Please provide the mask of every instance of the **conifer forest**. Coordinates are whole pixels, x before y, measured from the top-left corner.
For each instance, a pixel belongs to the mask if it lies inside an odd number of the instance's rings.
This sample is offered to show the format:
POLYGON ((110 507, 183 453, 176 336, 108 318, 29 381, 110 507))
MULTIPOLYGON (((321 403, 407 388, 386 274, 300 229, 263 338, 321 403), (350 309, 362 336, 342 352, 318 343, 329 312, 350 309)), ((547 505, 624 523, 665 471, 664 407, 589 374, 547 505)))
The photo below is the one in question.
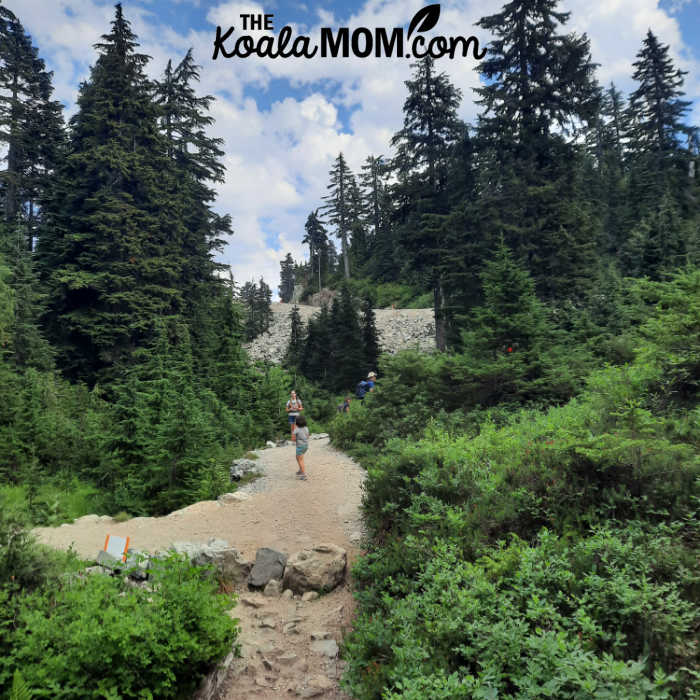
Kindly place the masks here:
POLYGON ((164 563, 153 598, 131 592, 119 597, 117 580, 65 583, 81 562, 37 545, 29 531, 37 525, 57 526, 89 513, 131 516, 162 515, 230 491, 230 462, 288 432, 284 404, 293 388, 303 397, 312 432, 324 432, 366 470, 362 509, 368 535, 351 576, 358 607, 342 647, 345 692, 357 700, 700 698, 700 136, 683 88, 689 79, 651 27, 631 57, 633 92, 598 83, 589 38, 570 29, 571 18, 557 0, 512 0, 476 25, 493 37, 479 63, 478 118, 467 124, 457 115, 464 93, 430 56, 414 62, 404 90, 403 116, 383 154, 370 154, 355 173, 341 151, 329 167, 326 189, 298 235, 309 255, 280 260, 279 299, 300 304, 326 289, 334 295, 307 324, 293 308, 289 343, 282 365, 251 361, 244 344, 270 328, 274 280, 238 281, 219 260, 225 245, 236 246, 234 201, 225 215, 216 204, 216 186, 225 179, 223 149, 192 51, 172 58, 156 80, 121 4, 95 47, 92 66, 69 119, 54 94, 54 78, 20 15, 0 6, 0 698, 190 698, 203 676, 238 643, 239 631, 215 582, 194 573, 174 556, 164 563), (436 351, 382 354, 374 308, 433 308, 436 351), (371 369, 380 375, 375 390, 342 414, 335 407, 371 369), (127 659, 119 640, 138 626, 141 642, 127 659), (96 646, 135 673, 103 668, 96 646), (86 622, 106 606, 100 642, 86 622))

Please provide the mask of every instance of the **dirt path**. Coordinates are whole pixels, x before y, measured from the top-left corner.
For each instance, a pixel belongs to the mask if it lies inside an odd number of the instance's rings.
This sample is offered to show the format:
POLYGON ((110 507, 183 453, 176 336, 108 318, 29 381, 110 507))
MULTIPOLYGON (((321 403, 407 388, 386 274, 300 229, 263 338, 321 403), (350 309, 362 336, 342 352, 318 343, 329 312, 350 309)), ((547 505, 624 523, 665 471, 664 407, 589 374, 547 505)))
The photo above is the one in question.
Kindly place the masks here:
MULTIPOLYGON (((359 506, 364 471, 348 457, 330 446, 327 438, 311 440, 306 459, 308 481, 295 479, 296 464, 292 445, 258 451, 261 478, 239 489, 248 499, 224 505, 216 501, 199 502, 163 517, 134 519, 116 524, 111 518, 88 516, 56 528, 37 528, 33 531, 40 541, 58 548, 73 547, 82 557, 91 558, 103 547, 106 534, 130 536, 132 548, 150 552, 167 549, 172 542, 207 542, 210 538, 224 539, 253 561, 258 547, 270 547, 289 554, 320 543, 333 543, 347 549, 349 564, 357 557, 362 528, 359 506)), ((343 671, 331 641, 340 644, 344 631, 349 627, 353 609, 353 599, 347 583, 315 601, 269 597, 241 590, 239 603, 232 613, 241 620, 242 659, 235 661, 234 673, 220 697, 226 700, 241 700, 252 697, 268 700, 296 695, 300 697, 321 697, 331 700, 347 698, 338 688, 338 679, 343 671)))

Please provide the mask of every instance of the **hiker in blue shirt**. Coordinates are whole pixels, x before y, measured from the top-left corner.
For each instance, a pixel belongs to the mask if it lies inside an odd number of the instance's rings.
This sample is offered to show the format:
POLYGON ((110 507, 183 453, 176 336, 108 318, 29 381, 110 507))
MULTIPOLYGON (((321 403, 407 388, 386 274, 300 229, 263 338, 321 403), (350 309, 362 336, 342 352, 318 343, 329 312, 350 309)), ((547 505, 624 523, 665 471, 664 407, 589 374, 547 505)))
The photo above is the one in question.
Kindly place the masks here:
POLYGON ((367 376, 367 380, 363 380, 359 382, 356 388, 356 397, 362 401, 367 392, 373 392, 377 378, 377 377, 375 372, 371 371, 367 376))

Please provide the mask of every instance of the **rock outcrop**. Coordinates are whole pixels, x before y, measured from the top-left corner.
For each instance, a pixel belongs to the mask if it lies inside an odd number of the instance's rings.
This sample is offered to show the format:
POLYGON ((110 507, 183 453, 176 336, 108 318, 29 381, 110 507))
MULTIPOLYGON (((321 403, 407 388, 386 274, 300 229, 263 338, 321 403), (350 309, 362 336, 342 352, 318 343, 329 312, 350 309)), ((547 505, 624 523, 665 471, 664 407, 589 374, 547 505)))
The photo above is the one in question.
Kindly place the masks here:
MULTIPOLYGON (((404 349, 415 348, 425 352, 435 351, 435 333, 433 309, 375 309, 376 325, 382 351, 392 354, 404 349)), ((292 304, 272 303, 273 318, 269 331, 256 338, 245 346, 252 360, 263 360, 277 364, 281 362, 288 345, 291 329, 290 313, 293 308, 292 304)), ((321 310, 316 306, 298 305, 300 316, 305 323, 321 310)))

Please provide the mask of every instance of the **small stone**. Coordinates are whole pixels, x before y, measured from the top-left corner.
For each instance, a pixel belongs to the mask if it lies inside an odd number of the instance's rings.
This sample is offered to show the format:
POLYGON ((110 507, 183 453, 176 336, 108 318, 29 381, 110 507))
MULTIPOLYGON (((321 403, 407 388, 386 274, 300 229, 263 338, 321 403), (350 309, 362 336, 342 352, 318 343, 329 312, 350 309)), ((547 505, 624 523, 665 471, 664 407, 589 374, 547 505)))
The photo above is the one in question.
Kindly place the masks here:
POLYGON ((277 446, 276 443, 273 442, 268 440, 266 443, 266 447, 269 448, 274 448, 277 446))
POLYGON ((301 598, 303 602, 310 602, 314 601, 319 598, 319 593, 315 591, 308 591, 303 594, 301 598))
POLYGON ((329 639, 331 640, 319 640, 311 643, 311 650, 315 652, 331 658, 333 658, 337 656, 339 652, 339 648, 335 640, 329 639))
POLYGON ((259 600, 248 596, 241 596, 241 602, 251 607, 255 608, 259 608, 264 606, 264 601, 259 600))
POLYGON ((263 666, 269 671, 271 671, 276 672, 276 670, 272 663, 266 658, 263 655, 262 660, 263 666))
POLYGON ((282 598, 287 600, 291 600, 293 597, 293 591, 290 590, 292 589, 285 589, 282 594, 282 598))
POLYGON ((271 617, 264 617, 259 624, 259 628, 276 629, 276 620, 271 617))
POLYGON ((298 657, 295 653, 287 653, 277 657, 278 663, 288 666, 293 665, 297 661, 298 657))
POLYGON ((295 622, 291 622, 286 624, 283 626, 283 633, 286 634, 298 634, 297 626, 295 622))
POLYGON ((325 631, 318 631, 318 630, 311 633, 311 639, 315 641, 318 640, 330 639, 331 637, 330 633, 329 633, 325 631))
POLYGON ((279 597, 281 594, 281 581, 275 579, 271 579, 266 585, 263 592, 263 595, 269 597, 279 597))
POLYGON ((221 505, 226 505, 243 501, 247 500, 251 497, 248 493, 240 492, 234 492, 232 493, 226 493, 219 496, 217 500, 221 505))

